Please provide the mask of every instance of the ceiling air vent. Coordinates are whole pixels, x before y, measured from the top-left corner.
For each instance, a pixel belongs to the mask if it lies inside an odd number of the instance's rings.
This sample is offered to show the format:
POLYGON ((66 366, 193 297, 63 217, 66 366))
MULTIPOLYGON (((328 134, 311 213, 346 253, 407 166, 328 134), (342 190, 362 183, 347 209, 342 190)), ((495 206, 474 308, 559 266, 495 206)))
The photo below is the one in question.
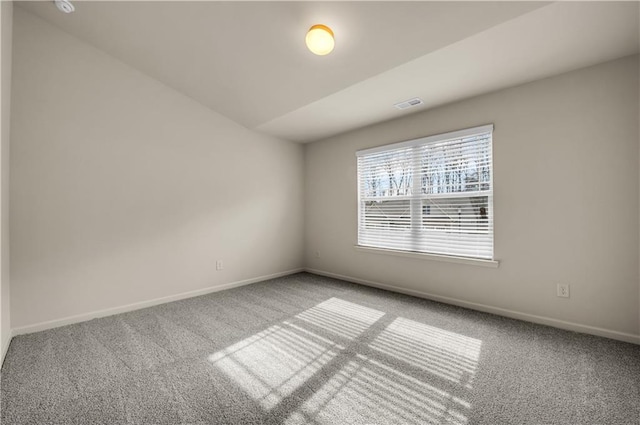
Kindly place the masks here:
POLYGON ((417 106, 424 104, 424 102, 419 98, 414 98, 398 103, 394 104, 394 107, 398 109, 402 110, 417 106))

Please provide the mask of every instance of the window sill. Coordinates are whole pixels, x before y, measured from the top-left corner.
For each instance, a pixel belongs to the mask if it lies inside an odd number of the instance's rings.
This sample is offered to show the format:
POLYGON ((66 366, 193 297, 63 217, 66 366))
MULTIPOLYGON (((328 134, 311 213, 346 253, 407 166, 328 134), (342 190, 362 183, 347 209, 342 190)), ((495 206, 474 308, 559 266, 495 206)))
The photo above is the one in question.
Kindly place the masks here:
POLYGON ((353 247, 358 251, 375 254, 389 255, 415 259, 440 261, 454 263, 471 265, 492 268, 497 268, 499 265, 499 261, 495 260, 488 260, 462 257, 423 253, 396 250, 356 245, 353 247))

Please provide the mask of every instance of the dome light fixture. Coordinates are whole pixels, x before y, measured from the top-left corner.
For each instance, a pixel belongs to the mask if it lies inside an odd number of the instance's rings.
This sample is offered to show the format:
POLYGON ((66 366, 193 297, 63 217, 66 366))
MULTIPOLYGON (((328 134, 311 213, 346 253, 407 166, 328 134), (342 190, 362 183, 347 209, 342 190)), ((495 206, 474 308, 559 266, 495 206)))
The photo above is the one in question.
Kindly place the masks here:
POLYGON ((322 56, 330 53, 334 49, 335 43, 333 31, 327 26, 320 24, 316 24, 311 27, 307 33, 305 41, 307 46, 312 53, 322 56))

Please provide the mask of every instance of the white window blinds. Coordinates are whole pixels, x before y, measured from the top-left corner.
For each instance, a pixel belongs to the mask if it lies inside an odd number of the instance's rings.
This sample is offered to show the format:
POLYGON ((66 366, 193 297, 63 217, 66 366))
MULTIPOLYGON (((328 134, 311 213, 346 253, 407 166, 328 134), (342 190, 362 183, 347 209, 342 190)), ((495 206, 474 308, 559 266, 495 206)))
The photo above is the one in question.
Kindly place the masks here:
POLYGON ((492 125, 483 126, 360 151, 357 151, 359 207, 358 244, 362 246, 485 259, 493 259, 492 125))

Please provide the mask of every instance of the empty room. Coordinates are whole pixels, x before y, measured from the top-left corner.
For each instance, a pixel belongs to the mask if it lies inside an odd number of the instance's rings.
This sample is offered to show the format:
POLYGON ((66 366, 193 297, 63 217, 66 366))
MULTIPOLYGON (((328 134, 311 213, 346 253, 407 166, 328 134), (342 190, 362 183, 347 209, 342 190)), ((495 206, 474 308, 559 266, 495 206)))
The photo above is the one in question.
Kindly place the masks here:
POLYGON ((640 2, 410 1, 1 1, 0 249, 0 424, 5 425, 195 425, 218 424, 317 425, 640 424, 640 2))

